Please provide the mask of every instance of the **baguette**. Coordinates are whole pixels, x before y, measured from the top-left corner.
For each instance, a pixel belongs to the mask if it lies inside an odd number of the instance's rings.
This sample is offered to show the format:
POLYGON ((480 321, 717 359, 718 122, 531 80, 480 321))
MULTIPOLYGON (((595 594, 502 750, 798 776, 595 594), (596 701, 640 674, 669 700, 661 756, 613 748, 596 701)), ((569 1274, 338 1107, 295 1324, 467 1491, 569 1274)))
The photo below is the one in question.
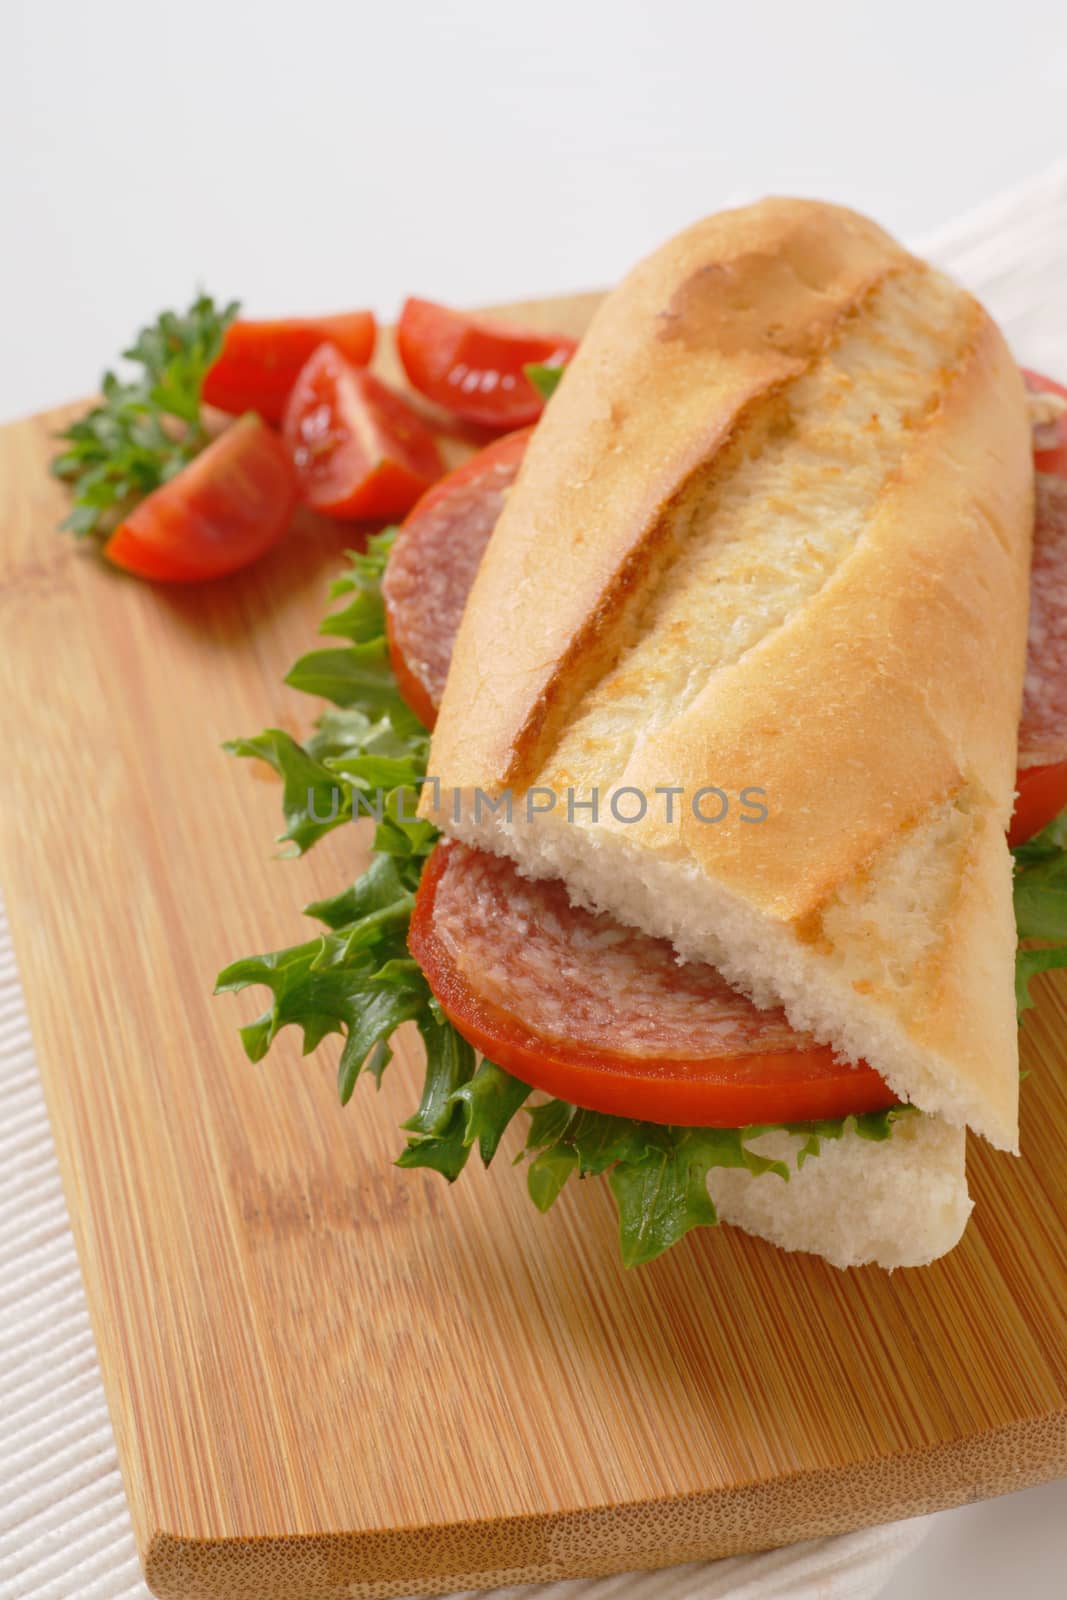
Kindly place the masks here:
POLYGON ((511 856, 527 875, 561 877, 574 900, 671 940, 682 957, 711 962, 759 1005, 782 1004, 795 1027, 876 1068, 899 1097, 1015 1149, 1018 1089, 1010 858, 1003 835, 1011 810, 1026 638, 1033 476, 1023 383, 997 328, 972 298, 853 212, 807 201, 772 200, 700 222, 648 259, 603 304, 535 434, 481 566, 461 625, 437 723, 421 810, 455 838, 511 856), (648 798, 669 785, 690 794, 712 784, 735 803, 711 826, 682 801, 670 821, 662 804, 625 823, 606 809, 620 785, 648 798), (762 789, 767 817, 752 827, 735 797, 762 789), (523 799, 548 790, 558 803, 527 818, 523 799), (513 818, 474 803, 513 792, 513 818))
MULTIPOLYGON (((973 1207, 965 1181, 965 1134, 936 1116, 912 1115, 899 1121, 890 1139, 876 1144, 847 1129, 838 1141, 823 1140, 818 1158, 791 1172, 788 1185, 738 1169, 715 1168, 708 1175, 708 1188, 721 1220, 766 1239, 783 1249, 818 1253, 839 1269, 873 1263, 886 1269, 923 1266, 952 1250, 961 1238, 973 1207)), ((752 1143, 755 1151, 772 1159, 790 1160, 796 1143, 788 1133, 768 1132, 752 1143)))

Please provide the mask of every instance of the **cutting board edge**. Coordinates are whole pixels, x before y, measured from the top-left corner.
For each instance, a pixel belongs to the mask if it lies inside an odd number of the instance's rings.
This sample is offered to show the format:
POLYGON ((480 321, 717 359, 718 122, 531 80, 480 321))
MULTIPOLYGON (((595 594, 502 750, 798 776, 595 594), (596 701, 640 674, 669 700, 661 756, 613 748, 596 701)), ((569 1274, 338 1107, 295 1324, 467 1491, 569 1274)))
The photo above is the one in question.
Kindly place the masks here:
POLYGON ((418 1527, 296 1536, 194 1539, 157 1529, 143 1556, 147 1583, 158 1600, 240 1600, 252 1591, 262 1600, 286 1600, 297 1588, 303 1600, 394 1600, 527 1583, 590 1578, 749 1554, 970 1504, 1067 1476, 1067 1403, 1059 1409, 927 1449, 710 1491, 596 1508, 418 1527), (504 1566, 493 1562, 505 1549, 523 1555, 504 1566))

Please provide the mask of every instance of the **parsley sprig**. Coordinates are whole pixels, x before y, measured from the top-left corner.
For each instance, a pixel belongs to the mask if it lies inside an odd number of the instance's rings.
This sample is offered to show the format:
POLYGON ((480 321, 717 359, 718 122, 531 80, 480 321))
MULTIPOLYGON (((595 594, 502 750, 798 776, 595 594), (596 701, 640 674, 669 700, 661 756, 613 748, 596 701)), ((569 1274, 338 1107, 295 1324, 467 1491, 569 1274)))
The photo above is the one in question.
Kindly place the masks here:
POLYGON ((101 380, 101 402, 59 435, 66 446, 50 465, 54 475, 72 485, 74 494, 73 508, 61 526, 80 536, 111 531, 135 504, 177 474, 209 441, 200 401, 204 377, 219 353, 226 329, 238 313, 238 302, 218 307, 210 296, 200 295, 184 315, 168 311, 139 333, 133 345, 122 356, 142 370, 126 382, 109 370, 101 380))

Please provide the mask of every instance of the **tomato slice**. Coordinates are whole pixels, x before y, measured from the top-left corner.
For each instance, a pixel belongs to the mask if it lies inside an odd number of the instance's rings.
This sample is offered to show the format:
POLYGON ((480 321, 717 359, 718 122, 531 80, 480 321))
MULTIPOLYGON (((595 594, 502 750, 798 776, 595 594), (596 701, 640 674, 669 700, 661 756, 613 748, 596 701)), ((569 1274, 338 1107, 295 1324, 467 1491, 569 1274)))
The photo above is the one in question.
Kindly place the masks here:
POLYGON ((780 1012, 758 1011, 711 967, 679 964, 670 945, 570 905, 562 883, 524 880, 509 861, 447 841, 437 846, 423 870, 408 943, 443 1011, 474 1048, 527 1084, 587 1109, 672 1125, 734 1127, 766 1122, 803 1121, 888 1108, 897 1099, 872 1067, 837 1062, 831 1050, 792 1030, 780 1012))
POLYGON ((296 474, 281 439, 257 416, 251 413, 231 425, 175 477, 145 498, 117 527, 103 548, 109 561, 139 576, 153 580, 187 582, 224 576, 250 564, 280 540, 287 531, 299 496, 296 474))
MULTIPOLYGON (((1062 484, 1050 483, 1049 476, 1067 482, 1067 411, 1058 420, 1059 443, 1034 453, 1035 468, 1041 475, 1037 487, 1033 564, 1031 574, 1031 632, 1019 742, 1020 757, 1046 757, 1040 765, 1020 766, 1016 776, 1017 801, 1007 837, 1010 847, 1022 844, 1046 827, 1067 804, 1067 760, 1047 760, 1048 754, 1067 744, 1067 725, 1064 721, 1067 685, 1061 686, 1067 610, 1063 578, 1067 563, 1067 522, 1062 484)), ((1067 387, 1044 375, 1023 368, 1027 388, 1034 393, 1051 392, 1067 400, 1067 387)))
POLYGON ((517 468, 521 462, 534 431, 533 426, 526 426, 495 440, 474 454, 428 489, 413 509, 408 520, 411 521, 432 509, 438 502, 447 498, 466 485, 482 480, 492 473, 495 468, 517 468))
POLYGON ((287 400, 304 364, 322 343, 331 342, 353 365, 364 366, 370 361, 376 342, 376 321, 371 311, 359 311, 336 315, 268 321, 237 320, 227 328, 220 354, 205 377, 202 394, 204 402, 234 414, 253 409, 270 422, 281 423, 287 400))
POLYGON ((436 722, 438 707, 419 674, 409 665, 398 635, 392 612, 387 606, 385 610, 385 630, 390 666, 400 694, 405 703, 426 729, 432 731, 436 722))
POLYGON ((1041 831, 1067 806, 1067 760, 1043 766, 1019 769, 1016 777, 1017 799, 1008 834, 1008 842, 1011 847, 1024 843, 1041 831))
POLYGON ((458 628, 477 569, 533 430, 525 429, 499 440, 481 451, 429 489, 406 518, 394 541, 383 584, 387 636, 391 663, 402 697, 427 728, 434 726, 458 628))
POLYGON ((300 373, 286 408, 283 433, 299 477, 303 497, 315 510, 332 517, 381 520, 406 514, 444 468, 432 431, 405 400, 370 373, 351 365, 334 345, 320 345, 300 373))
POLYGON ((563 365, 574 353, 578 341, 563 334, 547 334, 502 322, 470 316, 422 299, 410 298, 405 302, 397 329, 397 349, 409 380, 423 395, 467 421, 498 429, 516 429, 536 422, 544 403, 524 374, 526 364, 563 365))
MULTIPOLYGON (((1037 470, 1067 477, 1067 412, 1058 419, 1059 441, 1051 448, 1035 451, 1035 465, 1037 470)), ((1067 400, 1067 387, 1044 375, 1028 369, 1022 369, 1028 391, 1035 393, 1050 392, 1067 400)))

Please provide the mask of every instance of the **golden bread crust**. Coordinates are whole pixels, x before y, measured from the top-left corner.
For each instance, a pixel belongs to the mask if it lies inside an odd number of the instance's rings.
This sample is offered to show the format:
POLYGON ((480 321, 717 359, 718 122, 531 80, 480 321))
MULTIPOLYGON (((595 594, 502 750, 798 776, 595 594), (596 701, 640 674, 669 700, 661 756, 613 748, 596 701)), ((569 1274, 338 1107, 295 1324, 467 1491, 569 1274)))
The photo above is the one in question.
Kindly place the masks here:
POLYGON ((700 221, 638 266, 598 310, 565 379, 538 426, 479 573, 461 630, 435 732, 436 766, 482 786, 529 781, 572 707, 616 655, 632 613, 673 553, 673 541, 663 510, 726 442, 745 411, 797 375, 838 322, 876 283, 908 257, 878 226, 841 208, 777 199, 700 221))
POLYGON ((1003 833, 1010 815, 1026 641, 1033 476, 1023 383, 998 329, 975 301, 854 214, 814 202, 770 201, 700 223, 645 262, 604 303, 536 434, 481 568, 461 627, 429 765, 447 792, 572 785, 580 797, 626 784, 651 797, 663 785, 765 790, 767 819, 753 827, 736 804, 712 827, 682 802, 673 821, 653 805, 643 820, 538 818, 524 829, 438 817, 447 831, 514 856, 528 873, 561 875, 576 896, 674 941, 684 956, 712 960, 761 1004, 780 999, 795 1024, 874 1064, 900 1094, 1011 1147, 1018 1134, 1010 862, 1003 833))

